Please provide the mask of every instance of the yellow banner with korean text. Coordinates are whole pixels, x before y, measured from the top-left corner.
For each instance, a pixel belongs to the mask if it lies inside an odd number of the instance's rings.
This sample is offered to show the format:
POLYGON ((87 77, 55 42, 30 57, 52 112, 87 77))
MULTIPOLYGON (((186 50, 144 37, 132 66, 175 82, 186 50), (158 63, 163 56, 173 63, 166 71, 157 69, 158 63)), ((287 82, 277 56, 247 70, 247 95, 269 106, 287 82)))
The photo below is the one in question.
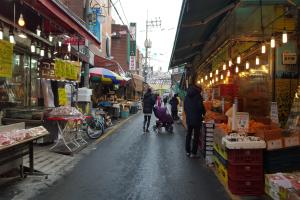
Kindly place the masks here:
POLYGON ((0 40, 0 77, 10 78, 12 77, 13 61, 13 44, 9 43, 8 41, 0 40))

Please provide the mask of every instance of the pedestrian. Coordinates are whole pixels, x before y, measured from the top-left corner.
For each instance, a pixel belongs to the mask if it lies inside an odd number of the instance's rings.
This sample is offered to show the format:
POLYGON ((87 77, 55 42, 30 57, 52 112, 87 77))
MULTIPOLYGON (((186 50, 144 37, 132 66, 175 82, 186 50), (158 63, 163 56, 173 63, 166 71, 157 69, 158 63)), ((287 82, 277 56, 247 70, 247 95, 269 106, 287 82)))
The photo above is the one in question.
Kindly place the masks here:
POLYGON ((161 107, 161 98, 159 94, 156 94, 156 106, 161 107))
POLYGON ((168 97, 166 95, 163 99, 164 107, 167 107, 168 97))
POLYGON ((188 128, 186 138, 186 155, 189 157, 196 157, 197 153, 199 140, 200 132, 202 125, 203 118, 206 112, 205 108, 203 104, 203 99, 201 95, 201 88, 194 85, 193 85, 188 88, 186 98, 185 96, 184 103, 184 109, 186 116, 186 123, 188 128), (192 148, 191 150, 191 143, 193 137, 192 148))
POLYGON ((155 103, 155 99, 152 93, 151 88, 148 88, 146 93, 144 94, 143 101, 143 110, 144 116, 143 131, 145 132, 149 132, 149 129, 150 123, 153 107, 155 103))
POLYGON ((171 100, 170 99, 171 111, 173 120, 177 120, 178 118, 178 108, 179 102, 177 96, 178 98, 178 94, 175 94, 171 100))

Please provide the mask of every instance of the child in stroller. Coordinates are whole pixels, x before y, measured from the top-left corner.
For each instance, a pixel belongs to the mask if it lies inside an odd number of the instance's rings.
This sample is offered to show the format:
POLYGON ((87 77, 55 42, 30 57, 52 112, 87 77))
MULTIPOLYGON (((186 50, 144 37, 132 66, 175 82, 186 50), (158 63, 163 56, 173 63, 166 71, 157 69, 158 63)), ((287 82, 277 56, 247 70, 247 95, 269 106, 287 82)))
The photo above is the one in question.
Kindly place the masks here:
POLYGON ((173 133, 173 121, 172 117, 167 110, 167 107, 155 106, 153 109, 155 117, 157 118, 156 123, 157 124, 153 126, 153 130, 158 132, 156 133, 159 133, 161 130, 163 126, 167 132, 172 133, 173 133))

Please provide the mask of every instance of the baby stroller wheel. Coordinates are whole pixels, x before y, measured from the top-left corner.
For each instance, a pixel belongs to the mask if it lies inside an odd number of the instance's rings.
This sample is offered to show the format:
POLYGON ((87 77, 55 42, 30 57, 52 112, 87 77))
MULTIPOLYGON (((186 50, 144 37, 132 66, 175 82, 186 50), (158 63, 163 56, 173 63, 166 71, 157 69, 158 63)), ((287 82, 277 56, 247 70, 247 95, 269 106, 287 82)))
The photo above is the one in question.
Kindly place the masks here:
POLYGON ((166 128, 169 133, 173 133, 173 126, 171 124, 170 126, 166 126, 168 127, 166 128))

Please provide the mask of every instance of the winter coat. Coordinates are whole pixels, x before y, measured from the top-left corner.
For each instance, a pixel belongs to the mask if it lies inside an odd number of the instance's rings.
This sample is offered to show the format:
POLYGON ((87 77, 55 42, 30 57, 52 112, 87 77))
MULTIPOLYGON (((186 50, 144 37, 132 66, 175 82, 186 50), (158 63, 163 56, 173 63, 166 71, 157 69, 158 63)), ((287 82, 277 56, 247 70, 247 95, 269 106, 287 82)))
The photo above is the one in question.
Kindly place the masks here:
POLYGON ((152 112, 155 102, 154 95, 153 97, 152 93, 145 93, 143 99, 143 113, 146 114, 152 114, 152 112))
POLYGON ((186 98, 185 96, 184 103, 184 109, 186 116, 186 124, 189 125, 193 126, 197 126, 202 124, 203 118, 206 112, 205 108, 203 104, 203 99, 199 91, 196 87, 192 86, 193 87, 188 88, 186 98))
POLYGON ((179 102, 177 98, 178 97, 172 97, 171 101, 170 99, 171 111, 178 111, 178 106, 179 102))

